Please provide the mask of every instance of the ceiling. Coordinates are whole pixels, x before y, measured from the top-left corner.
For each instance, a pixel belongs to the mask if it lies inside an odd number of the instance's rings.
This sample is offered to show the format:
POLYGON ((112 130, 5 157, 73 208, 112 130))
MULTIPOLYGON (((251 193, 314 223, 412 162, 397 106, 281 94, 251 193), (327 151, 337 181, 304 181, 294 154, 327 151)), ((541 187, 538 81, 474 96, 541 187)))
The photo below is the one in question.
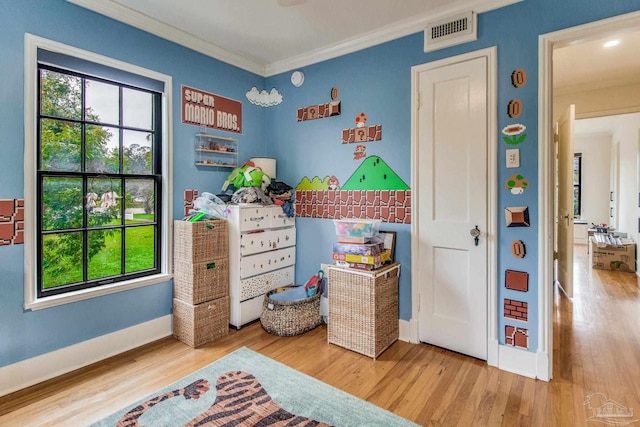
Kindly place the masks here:
POLYGON ((73 3, 126 23, 260 75, 267 76, 290 70, 355 51, 424 30, 427 22, 470 10, 480 13, 518 2, 523 0, 66 0, 73 3))
POLYGON ((602 39, 590 40, 554 49, 553 56, 553 64, 554 70, 553 81, 554 93, 559 94, 574 92, 582 90, 597 89, 634 83, 640 83, 640 31, 627 31, 602 39), (603 46, 605 42, 616 39, 621 42, 616 46, 607 48, 603 46))
MULTIPOLYGON (((620 33, 603 38, 578 42, 571 45, 555 48, 553 52, 553 80, 554 94, 561 95, 610 87, 631 85, 640 83, 640 31, 625 31, 620 33), (603 43, 616 39, 620 43, 612 47, 605 47, 603 43)), ((618 115, 576 120, 575 125, 575 135, 581 135, 603 133, 612 135, 622 117, 618 115)))

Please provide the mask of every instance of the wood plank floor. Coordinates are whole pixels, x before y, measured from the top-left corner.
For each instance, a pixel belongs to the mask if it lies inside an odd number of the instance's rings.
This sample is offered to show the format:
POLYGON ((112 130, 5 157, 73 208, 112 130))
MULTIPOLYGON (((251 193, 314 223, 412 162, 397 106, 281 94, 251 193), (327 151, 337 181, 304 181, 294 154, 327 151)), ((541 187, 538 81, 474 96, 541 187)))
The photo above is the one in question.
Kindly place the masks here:
POLYGON ((0 426, 83 426, 91 423, 210 363, 241 346, 245 346, 345 391, 425 426, 567 426, 605 425, 586 421, 593 413, 583 402, 592 394, 593 407, 604 403, 604 397, 633 410, 640 419, 640 296, 637 277, 632 274, 593 270, 587 264, 586 246, 576 246, 575 275, 575 297, 572 301, 556 290, 554 317, 554 379, 550 382, 538 381, 488 367, 484 362, 423 344, 396 343, 376 361, 327 343, 325 326, 300 336, 287 338, 268 335, 258 323, 230 333, 228 337, 194 350, 170 337, 0 399, 0 426))

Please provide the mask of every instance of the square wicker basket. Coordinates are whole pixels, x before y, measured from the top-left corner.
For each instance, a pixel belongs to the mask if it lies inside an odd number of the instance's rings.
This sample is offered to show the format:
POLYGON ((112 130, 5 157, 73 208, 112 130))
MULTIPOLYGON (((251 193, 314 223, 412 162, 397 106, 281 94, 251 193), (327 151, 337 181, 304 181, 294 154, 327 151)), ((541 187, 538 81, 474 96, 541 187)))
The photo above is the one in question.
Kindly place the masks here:
POLYGON ((193 222, 181 221, 176 220, 174 223, 174 259, 188 261, 195 263, 208 262, 222 258, 227 258, 229 249, 228 225, 227 220, 210 220, 193 222))
POLYGON ((229 313, 229 297, 225 297, 196 305, 192 305, 177 299, 173 299, 173 336, 177 339, 192 347, 197 347, 224 336, 228 335, 229 313))
POLYGON ((174 297, 185 302, 192 304, 198 304, 226 296, 228 296, 229 286, 229 262, 227 258, 223 258, 208 262, 196 263, 178 259, 174 260, 174 297))
POLYGON ((327 338, 329 342, 362 354, 375 359, 386 349, 399 338, 398 301, 398 280, 400 264, 394 263, 387 267, 369 272, 334 266, 329 267, 329 309, 327 338))

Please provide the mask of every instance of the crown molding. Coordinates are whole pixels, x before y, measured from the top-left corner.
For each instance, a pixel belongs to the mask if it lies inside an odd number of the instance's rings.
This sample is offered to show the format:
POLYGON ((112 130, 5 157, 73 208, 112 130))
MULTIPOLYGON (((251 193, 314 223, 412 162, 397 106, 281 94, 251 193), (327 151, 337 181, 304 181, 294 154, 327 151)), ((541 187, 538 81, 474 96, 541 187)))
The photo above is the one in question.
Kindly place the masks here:
POLYGON ((398 22, 378 29, 364 35, 360 36, 284 60, 265 65, 265 77, 267 77, 341 56, 403 37, 419 32, 424 31, 427 22, 433 21, 463 12, 471 10, 478 14, 520 2, 525 0, 476 0, 465 2, 459 2, 452 7, 440 8, 425 14, 398 22))
POLYGON ((110 1, 98 0, 65 0, 68 2, 124 23, 203 54, 264 77, 265 69, 263 65, 207 41, 136 11, 110 1))
POLYGON ((427 22, 465 11, 472 10, 478 14, 520 2, 525 0, 477 0, 456 2, 453 6, 437 9, 429 13, 398 22, 363 35, 325 47, 313 50, 307 53, 269 64, 261 64, 157 20, 139 12, 110 1, 98 0, 65 0, 68 2, 132 26, 219 60, 256 74, 263 77, 267 77, 301 67, 309 65, 341 56, 412 34, 423 31, 427 22))

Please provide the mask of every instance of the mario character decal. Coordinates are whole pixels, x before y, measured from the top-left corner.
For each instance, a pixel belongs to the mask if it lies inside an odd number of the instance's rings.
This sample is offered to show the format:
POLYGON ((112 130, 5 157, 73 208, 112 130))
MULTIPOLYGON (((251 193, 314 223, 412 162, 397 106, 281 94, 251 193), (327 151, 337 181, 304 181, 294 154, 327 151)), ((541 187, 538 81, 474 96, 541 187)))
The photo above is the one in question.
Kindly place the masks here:
POLYGON ((329 177, 328 184, 328 190, 338 190, 340 189, 339 185, 339 181, 335 175, 331 175, 333 176, 329 177))
POLYGON ((361 144, 357 145, 353 154, 353 160, 360 160, 366 157, 366 146, 361 144))

